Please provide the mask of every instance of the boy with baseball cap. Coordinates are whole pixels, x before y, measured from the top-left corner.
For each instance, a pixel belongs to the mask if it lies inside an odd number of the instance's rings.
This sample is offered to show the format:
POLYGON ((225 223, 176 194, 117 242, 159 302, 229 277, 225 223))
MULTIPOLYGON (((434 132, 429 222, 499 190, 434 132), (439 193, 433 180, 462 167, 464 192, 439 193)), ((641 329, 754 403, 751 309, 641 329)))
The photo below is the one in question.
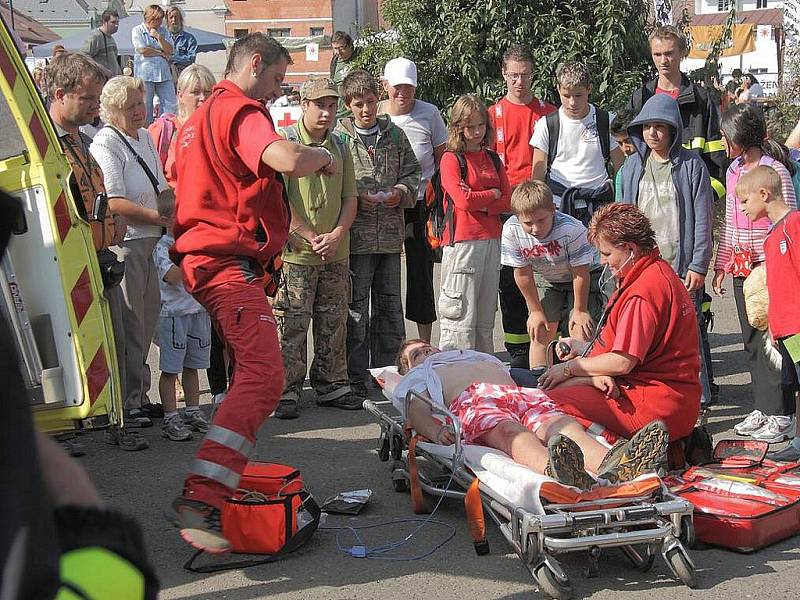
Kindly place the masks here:
POLYGON ((287 140, 326 148, 342 166, 340 173, 328 177, 312 174, 301 178, 285 177, 291 213, 290 244, 282 255, 284 284, 280 287, 272 307, 277 321, 285 373, 284 390, 275 413, 275 418, 290 419, 299 417, 303 385, 306 375, 306 342, 309 323, 313 319, 314 358, 311 366, 310 379, 318 405, 352 410, 361 408, 362 399, 353 395, 349 386, 346 357, 346 330, 348 306, 343 300, 349 296, 349 262, 350 244, 349 231, 357 210, 357 193, 352 157, 346 145, 329 132, 335 123, 339 95, 337 86, 329 77, 307 79, 300 89, 302 116, 297 124, 279 131, 287 140))

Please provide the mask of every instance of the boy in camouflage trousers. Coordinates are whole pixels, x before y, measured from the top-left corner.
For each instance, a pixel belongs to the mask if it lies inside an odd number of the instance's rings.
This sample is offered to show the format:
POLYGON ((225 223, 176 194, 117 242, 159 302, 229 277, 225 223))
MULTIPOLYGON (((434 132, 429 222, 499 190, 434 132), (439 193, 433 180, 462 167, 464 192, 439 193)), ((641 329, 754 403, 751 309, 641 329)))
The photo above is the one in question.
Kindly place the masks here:
POLYGON ((350 410, 360 409, 363 399, 351 393, 347 375, 346 348, 347 298, 349 294, 349 230, 357 210, 356 187, 352 158, 346 145, 328 131, 335 121, 339 94, 335 83, 328 78, 316 78, 305 81, 300 91, 303 114, 297 125, 278 131, 288 140, 308 145, 313 144, 327 149, 341 167, 340 173, 326 178, 316 174, 301 178, 287 177, 286 183, 291 212, 290 245, 283 254, 283 282, 272 306, 277 322, 285 373, 284 390, 274 416, 283 419, 299 418, 301 394, 306 373, 307 333, 312 318, 314 355, 310 371, 311 384, 316 393, 316 404, 350 410))
POLYGON ((351 72, 343 81, 342 88, 345 104, 353 115, 339 121, 336 131, 352 152, 358 192, 358 211, 351 229, 350 266, 352 277, 352 286, 347 331, 348 375, 353 393, 363 398, 367 396, 366 377, 368 367, 393 364, 401 343, 405 336, 400 277, 400 254, 404 239, 404 209, 415 206, 421 170, 410 143, 403 130, 393 124, 388 115, 377 115, 378 89, 377 81, 365 70, 351 72))

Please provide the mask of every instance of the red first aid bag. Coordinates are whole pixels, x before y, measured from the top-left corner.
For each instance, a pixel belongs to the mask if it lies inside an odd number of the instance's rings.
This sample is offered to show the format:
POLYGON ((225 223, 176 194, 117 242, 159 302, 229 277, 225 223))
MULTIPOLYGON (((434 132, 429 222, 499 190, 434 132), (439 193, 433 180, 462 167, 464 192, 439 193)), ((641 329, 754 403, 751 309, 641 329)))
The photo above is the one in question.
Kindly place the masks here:
POLYGON ((706 543, 743 552, 751 552, 794 535, 800 531, 800 463, 776 463, 765 458, 768 443, 748 440, 722 440, 716 445, 714 454, 715 462, 690 468, 679 476, 668 477, 665 481, 672 492, 694 504, 694 525, 696 539, 706 543))
POLYGON ((321 511, 311 494, 307 491, 299 470, 284 464, 251 461, 246 466, 239 483, 239 488, 227 501, 221 515, 222 532, 231 544, 233 553, 267 555, 254 560, 226 562, 218 565, 193 566, 193 562, 203 551, 196 552, 184 567, 190 571, 206 573, 258 565, 274 561, 297 549, 309 540, 318 527, 321 511))

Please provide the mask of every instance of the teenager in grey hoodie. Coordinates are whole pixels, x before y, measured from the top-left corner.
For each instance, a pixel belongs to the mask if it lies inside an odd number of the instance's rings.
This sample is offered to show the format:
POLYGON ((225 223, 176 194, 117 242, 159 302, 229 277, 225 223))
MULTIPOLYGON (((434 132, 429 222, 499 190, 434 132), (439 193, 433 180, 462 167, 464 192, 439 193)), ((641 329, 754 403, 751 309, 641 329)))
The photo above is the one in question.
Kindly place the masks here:
POLYGON ((682 122, 677 102, 667 94, 656 94, 645 103, 641 111, 631 122, 627 131, 637 151, 626 160, 622 172, 622 196, 620 202, 637 205, 651 221, 662 256, 683 280, 696 305, 701 339, 700 355, 702 360, 701 379, 704 405, 710 401, 709 380, 713 377, 703 345, 707 345, 707 335, 701 309, 705 281, 712 255, 713 194, 706 165, 699 155, 682 147, 682 122))

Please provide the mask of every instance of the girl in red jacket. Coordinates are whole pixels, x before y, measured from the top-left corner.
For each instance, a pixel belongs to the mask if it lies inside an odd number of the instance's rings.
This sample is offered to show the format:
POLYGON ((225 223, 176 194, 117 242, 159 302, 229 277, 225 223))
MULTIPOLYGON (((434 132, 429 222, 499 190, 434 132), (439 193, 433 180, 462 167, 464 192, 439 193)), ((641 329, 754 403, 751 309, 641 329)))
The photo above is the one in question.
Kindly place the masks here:
POLYGON ((440 331, 439 346, 443 349, 473 349, 489 353, 493 352, 493 336, 500 271, 500 240, 502 228, 500 215, 510 212, 510 187, 503 164, 486 147, 492 142, 493 134, 485 105, 473 94, 466 94, 457 100, 452 110, 447 151, 441 159, 440 167, 442 187, 455 206, 451 231, 448 223, 443 235, 442 287, 439 299, 440 331), (466 167, 463 178, 460 162, 461 156, 466 167))

